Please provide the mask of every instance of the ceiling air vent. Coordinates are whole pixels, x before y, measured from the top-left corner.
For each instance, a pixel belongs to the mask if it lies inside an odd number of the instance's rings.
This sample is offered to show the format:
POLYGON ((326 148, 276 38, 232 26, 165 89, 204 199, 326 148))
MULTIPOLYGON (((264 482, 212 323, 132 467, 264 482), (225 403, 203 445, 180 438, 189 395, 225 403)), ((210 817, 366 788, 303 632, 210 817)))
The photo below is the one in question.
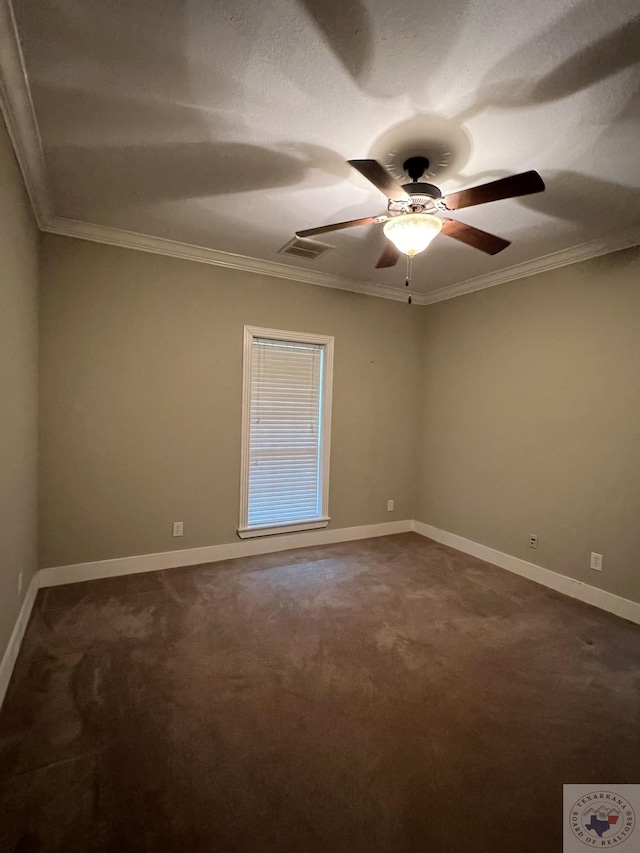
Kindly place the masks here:
POLYGON ((311 239, 295 237, 280 249, 278 253, 310 260, 314 260, 321 255, 333 247, 317 242, 311 239))

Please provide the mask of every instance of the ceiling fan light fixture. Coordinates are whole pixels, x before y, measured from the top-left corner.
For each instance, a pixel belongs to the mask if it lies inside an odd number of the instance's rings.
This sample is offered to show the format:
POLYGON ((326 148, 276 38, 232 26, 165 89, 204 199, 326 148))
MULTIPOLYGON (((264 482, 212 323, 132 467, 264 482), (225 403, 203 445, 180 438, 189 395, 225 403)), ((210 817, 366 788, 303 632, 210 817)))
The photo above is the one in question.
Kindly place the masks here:
POLYGON ((410 257, 414 256, 425 250, 442 229, 442 220, 436 216, 425 213, 410 213, 396 216, 385 223, 383 227, 384 234, 396 247, 402 253, 410 257))

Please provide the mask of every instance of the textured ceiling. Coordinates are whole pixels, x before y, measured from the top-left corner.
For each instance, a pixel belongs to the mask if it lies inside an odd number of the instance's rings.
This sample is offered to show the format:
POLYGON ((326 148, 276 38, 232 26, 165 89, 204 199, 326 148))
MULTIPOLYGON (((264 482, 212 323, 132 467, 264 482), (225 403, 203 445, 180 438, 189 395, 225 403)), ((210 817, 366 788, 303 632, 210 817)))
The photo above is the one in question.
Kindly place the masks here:
POLYGON ((595 239, 603 239, 639 224, 640 23, 636 0, 608 3, 574 0, 533 0, 526 4, 503 0, 259 0, 48 0, 15 0, 14 9, 45 158, 51 201, 58 216, 403 288, 403 269, 373 270, 384 239, 379 225, 330 234, 320 239, 335 248, 312 263, 276 254, 298 229, 385 211, 387 200, 344 163, 347 158, 386 157, 424 142, 444 163, 437 180, 444 192, 530 169, 538 169, 548 186, 545 193, 461 211, 457 218, 514 241, 512 247, 493 258, 442 236, 415 262, 415 287, 425 292, 509 267, 595 239))

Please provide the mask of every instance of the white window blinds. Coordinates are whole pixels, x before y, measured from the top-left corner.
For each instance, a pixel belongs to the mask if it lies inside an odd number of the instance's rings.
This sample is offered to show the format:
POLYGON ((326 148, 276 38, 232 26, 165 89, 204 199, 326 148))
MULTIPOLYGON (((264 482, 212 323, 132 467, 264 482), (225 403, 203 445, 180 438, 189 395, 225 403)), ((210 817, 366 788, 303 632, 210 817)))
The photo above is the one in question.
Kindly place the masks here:
POLYGON ((245 491, 246 507, 241 508, 240 536, 244 531, 279 532, 276 528, 319 522, 326 524, 326 438, 325 434, 326 349, 324 343, 269 338, 253 334, 250 341, 248 375, 245 368, 245 404, 249 410, 245 419, 245 491))

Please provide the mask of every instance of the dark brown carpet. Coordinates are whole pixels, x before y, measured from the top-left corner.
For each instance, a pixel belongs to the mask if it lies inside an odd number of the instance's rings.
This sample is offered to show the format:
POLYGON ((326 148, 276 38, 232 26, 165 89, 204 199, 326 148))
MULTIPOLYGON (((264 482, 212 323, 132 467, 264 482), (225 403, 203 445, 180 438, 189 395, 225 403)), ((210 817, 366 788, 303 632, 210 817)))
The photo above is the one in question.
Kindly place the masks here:
POLYGON ((396 853, 420 851, 443 853, 560 853, 562 846, 562 783, 636 783, 640 781, 640 628, 411 533, 377 539, 54 588, 40 594, 0 719, 1 851, 214 851, 218 853, 396 853))

